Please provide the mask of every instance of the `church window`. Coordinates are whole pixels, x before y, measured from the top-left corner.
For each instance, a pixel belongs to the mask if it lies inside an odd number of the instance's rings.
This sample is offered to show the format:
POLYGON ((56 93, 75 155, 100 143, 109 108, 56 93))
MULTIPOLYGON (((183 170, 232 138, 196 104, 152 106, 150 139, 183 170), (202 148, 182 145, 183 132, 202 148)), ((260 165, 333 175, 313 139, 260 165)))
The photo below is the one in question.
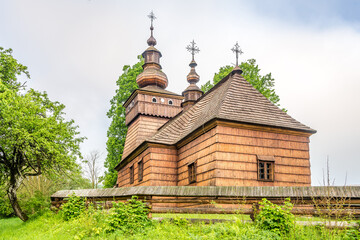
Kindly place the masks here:
POLYGON ((159 99, 161 100, 161 103, 164 103, 165 102, 164 98, 159 99))
POLYGON ((130 166, 129 171, 130 169, 130 184, 133 184, 134 182, 134 165, 130 166))
POLYGON ((157 101, 157 100, 154 96, 152 99, 153 104, 154 103, 158 102, 157 101))
POLYGON ((265 181, 274 181, 274 162, 272 161, 267 161, 259 160, 258 163, 258 180, 265 181))
POLYGON ((173 101, 171 100, 169 100, 168 103, 169 105, 173 105, 173 101))
POLYGON ((138 162, 138 180, 139 182, 143 180, 143 169, 144 171, 143 166, 143 160, 139 161, 141 162, 138 162))
POLYGON ((196 162, 194 162, 188 165, 188 173, 189 183, 192 183, 196 182, 196 162))

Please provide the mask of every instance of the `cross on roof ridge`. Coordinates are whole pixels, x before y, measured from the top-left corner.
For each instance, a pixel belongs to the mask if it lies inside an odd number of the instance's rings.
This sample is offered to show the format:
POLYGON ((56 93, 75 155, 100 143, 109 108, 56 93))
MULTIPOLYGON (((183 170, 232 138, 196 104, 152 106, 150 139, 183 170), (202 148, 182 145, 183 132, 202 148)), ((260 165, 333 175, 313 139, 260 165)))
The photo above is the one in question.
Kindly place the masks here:
POLYGON ((194 59, 194 55, 198 53, 200 50, 196 45, 196 42, 195 44, 194 39, 186 48, 190 53, 191 51, 193 61, 194 59))
POLYGON ((152 10, 148 16, 151 20, 151 27, 153 27, 153 20, 157 19, 156 18, 155 14, 154 14, 152 10))
POLYGON ((235 51, 236 57, 236 66, 238 66, 238 55, 241 54, 239 55, 243 54, 243 52, 238 44, 238 42, 236 42, 236 43, 232 49, 231 49, 234 53, 235 51))

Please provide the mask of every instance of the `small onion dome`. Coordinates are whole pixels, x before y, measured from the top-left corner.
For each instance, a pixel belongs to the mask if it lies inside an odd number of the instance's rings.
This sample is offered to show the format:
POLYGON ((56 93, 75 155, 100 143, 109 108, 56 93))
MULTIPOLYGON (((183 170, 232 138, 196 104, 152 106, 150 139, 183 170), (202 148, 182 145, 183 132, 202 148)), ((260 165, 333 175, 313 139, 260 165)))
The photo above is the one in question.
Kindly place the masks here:
POLYGON ((149 28, 151 29, 151 35, 149 39, 147 40, 147 44, 150 46, 155 46, 157 44, 156 40, 153 36, 153 32, 152 32, 154 28, 153 27, 149 28))
POLYGON ((187 76, 187 80, 190 84, 194 84, 198 82, 200 77, 199 76, 196 72, 195 68, 197 65, 197 64, 193 59, 192 61, 189 65, 191 68, 190 72, 187 76))

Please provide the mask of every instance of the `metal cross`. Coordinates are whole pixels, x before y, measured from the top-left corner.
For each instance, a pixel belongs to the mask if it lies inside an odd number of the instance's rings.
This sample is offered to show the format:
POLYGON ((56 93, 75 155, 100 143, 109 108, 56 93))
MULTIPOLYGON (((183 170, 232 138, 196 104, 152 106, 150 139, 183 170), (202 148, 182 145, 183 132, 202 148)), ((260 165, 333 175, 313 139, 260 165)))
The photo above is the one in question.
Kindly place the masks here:
POLYGON ((192 56, 192 60, 194 60, 194 55, 200 51, 201 50, 197 47, 195 41, 194 43, 194 39, 193 41, 189 43, 192 45, 189 45, 185 48, 190 52, 191 52, 192 56))
POLYGON ((148 16, 151 20, 151 27, 153 27, 153 20, 157 19, 156 18, 152 10, 151 12, 148 16))
POLYGON ((238 66, 238 55, 241 54, 239 55, 243 54, 243 52, 238 44, 238 42, 236 42, 236 43, 232 49, 231 50, 236 53, 236 66, 238 66))

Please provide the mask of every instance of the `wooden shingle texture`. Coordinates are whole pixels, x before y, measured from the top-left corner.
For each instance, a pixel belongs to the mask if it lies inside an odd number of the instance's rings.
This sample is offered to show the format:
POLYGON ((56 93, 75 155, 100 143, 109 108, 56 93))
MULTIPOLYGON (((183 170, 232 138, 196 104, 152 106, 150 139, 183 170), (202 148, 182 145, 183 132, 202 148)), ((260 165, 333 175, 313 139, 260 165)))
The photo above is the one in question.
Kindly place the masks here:
POLYGON ((58 191, 51 196, 51 198, 62 198, 69 197, 73 194, 83 197, 106 197, 129 196, 167 196, 180 197, 184 196, 191 197, 260 197, 302 197, 306 198, 319 197, 344 197, 354 199, 360 199, 360 186, 353 186, 313 187, 255 187, 233 186, 138 186, 136 187, 111 188, 105 189, 94 189, 72 190, 64 190, 58 191))
POLYGON ((171 145, 175 144, 195 130, 212 120, 217 119, 256 125, 280 128, 311 133, 315 133, 316 131, 294 119, 270 101, 259 92, 237 72, 233 72, 229 76, 225 78, 201 98, 193 107, 177 116, 168 122, 153 136, 147 139, 148 142, 167 144, 171 145))

